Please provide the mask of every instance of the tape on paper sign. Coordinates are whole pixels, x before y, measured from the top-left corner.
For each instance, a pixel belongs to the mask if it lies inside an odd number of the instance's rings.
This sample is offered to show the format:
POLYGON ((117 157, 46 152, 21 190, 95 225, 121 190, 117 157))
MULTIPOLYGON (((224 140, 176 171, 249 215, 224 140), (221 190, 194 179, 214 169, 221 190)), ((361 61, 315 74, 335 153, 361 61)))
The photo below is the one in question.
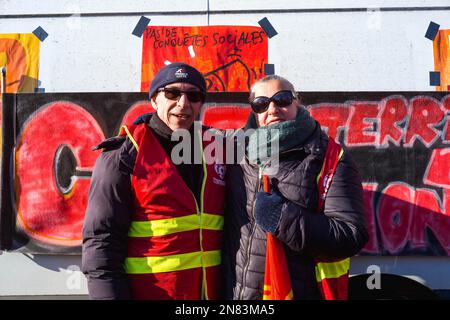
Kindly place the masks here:
POLYGON ((132 34, 140 38, 148 25, 150 21, 150 19, 143 16, 142 15, 138 22, 133 31, 132 34))
POLYGON ((426 38, 433 41, 437 34, 439 30, 440 25, 435 23, 431 21, 428 27, 427 31, 425 35, 426 38))
POLYGON ((264 64, 264 74, 265 76, 270 75, 274 75, 275 73, 275 69, 274 64, 264 64))
POLYGON ((430 71, 430 85, 433 86, 440 86, 440 72, 436 72, 432 71, 431 73, 430 71))
POLYGON ((48 33, 40 26, 39 27, 35 29, 32 33, 42 42, 48 37, 48 33))
POLYGON ((266 16, 265 18, 261 19, 258 23, 264 31, 267 34, 268 38, 272 38, 274 36, 278 34, 277 32, 267 18, 266 16))

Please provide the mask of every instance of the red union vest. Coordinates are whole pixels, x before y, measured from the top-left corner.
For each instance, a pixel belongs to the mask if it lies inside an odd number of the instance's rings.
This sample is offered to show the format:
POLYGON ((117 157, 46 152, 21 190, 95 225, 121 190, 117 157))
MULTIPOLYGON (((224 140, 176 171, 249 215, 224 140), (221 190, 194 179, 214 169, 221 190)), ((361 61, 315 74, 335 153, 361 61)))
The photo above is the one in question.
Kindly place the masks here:
MULTIPOLYGON (((286 260, 283 243, 269 233, 267 235, 266 260, 266 268, 264 280, 264 285, 263 300, 290 300, 294 299, 286 260)), ((315 275, 318 286, 324 300, 348 300, 348 275, 350 263, 350 258, 335 260, 326 260, 315 259, 315 275)), ((329 139, 323 165, 317 179, 319 194, 318 207, 317 212, 322 214, 326 196, 338 163, 343 154, 343 148, 331 138, 329 139)), ((264 189, 267 193, 268 187, 264 189)))
MULTIPOLYGON (((221 246, 223 222, 223 211, 225 184, 224 179, 225 168, 222 164, 209 163, 203 157, 203 177, 200 203, 197 202, 193 194, 179 174, 175 166, 146 123, 134 126, 121 128, 122 134, 126 133, 137 149, 136 161, 131 179, 131 184, 134 195, 134 206, 128 238, 128 253, 124 263, 124 269, 128 276, 128 281, 133 299, 154 299, 158 300, 175 299, 219 299, 219 269, 221 262, 221 246)), ((203 148, 211 142, 203 142, 203 148)))
MULTIPOLYGON (((315 271, 317 284, 324 300, 348 300, 348 279, 350 263, 350 258, 343 258, 345 259, 328 260, 315 259, 315 271)), ((344 152, 341 146, 330 137, 328 143, 323 165, 321 171, 317 177, 317 181, 319 193, 318 208, 318 213, 323 213, 325 199, 338 163, 344 152)))

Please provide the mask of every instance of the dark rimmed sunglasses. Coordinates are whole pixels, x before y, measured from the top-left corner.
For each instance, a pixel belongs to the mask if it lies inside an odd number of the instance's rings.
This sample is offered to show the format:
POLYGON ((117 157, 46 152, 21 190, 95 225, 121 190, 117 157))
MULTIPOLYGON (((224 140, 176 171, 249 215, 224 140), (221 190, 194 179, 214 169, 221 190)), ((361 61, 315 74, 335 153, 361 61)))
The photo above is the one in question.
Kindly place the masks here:
POLYGON ((253 99, 250 103, 252 110, 256 113, 261 113, 266 112, 272 100, 276 106, 281 107, 285 107, 290 105, 296 97, 294 95, 291 90, 283 90, 279 91, 269 98, 265 96, 260 96, 253 99))
POLYGON ((157 90, 159 91, 157 92, 164 92, 165 99, 166 98, 172 100, 178 100, 184 92, 186 95, 190 102, 194 102, 194 103, 202 101, 206 100, 205 99, 205 95, 203 92, 199 91, 186 91, 180 90, 176 88, 161 88, 157 90))

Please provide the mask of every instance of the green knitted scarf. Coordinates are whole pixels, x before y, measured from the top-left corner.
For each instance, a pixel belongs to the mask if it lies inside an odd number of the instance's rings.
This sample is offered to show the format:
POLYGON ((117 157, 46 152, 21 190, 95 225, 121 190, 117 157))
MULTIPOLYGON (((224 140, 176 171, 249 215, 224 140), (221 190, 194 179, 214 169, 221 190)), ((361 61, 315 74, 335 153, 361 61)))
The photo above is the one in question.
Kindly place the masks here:
POLYGON ((258 127, 253 134, 249 135, 249 141, 247 149, 248 156, 250 163, 257 164, 261 166, 279 156, 282 152, 302 146, 314 131, 316 127, 316 122, 305 108, 299 107, 297 114, 296 119, 281 122, 266 126, 258 127))

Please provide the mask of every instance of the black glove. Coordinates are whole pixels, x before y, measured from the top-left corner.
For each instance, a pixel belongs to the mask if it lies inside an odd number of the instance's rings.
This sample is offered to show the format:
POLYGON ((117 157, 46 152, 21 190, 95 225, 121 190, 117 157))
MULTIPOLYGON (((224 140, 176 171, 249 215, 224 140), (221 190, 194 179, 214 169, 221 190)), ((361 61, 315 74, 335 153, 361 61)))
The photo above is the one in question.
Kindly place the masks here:
POLYGON ((268 232, 274 233, 278 225, 280 219, 282 207, 287 200, 280 194, 278 190, 274 190, 271 194, 264 192, 259 192, 256 194, 255 215, 257 224, 263 231, 268 232))

